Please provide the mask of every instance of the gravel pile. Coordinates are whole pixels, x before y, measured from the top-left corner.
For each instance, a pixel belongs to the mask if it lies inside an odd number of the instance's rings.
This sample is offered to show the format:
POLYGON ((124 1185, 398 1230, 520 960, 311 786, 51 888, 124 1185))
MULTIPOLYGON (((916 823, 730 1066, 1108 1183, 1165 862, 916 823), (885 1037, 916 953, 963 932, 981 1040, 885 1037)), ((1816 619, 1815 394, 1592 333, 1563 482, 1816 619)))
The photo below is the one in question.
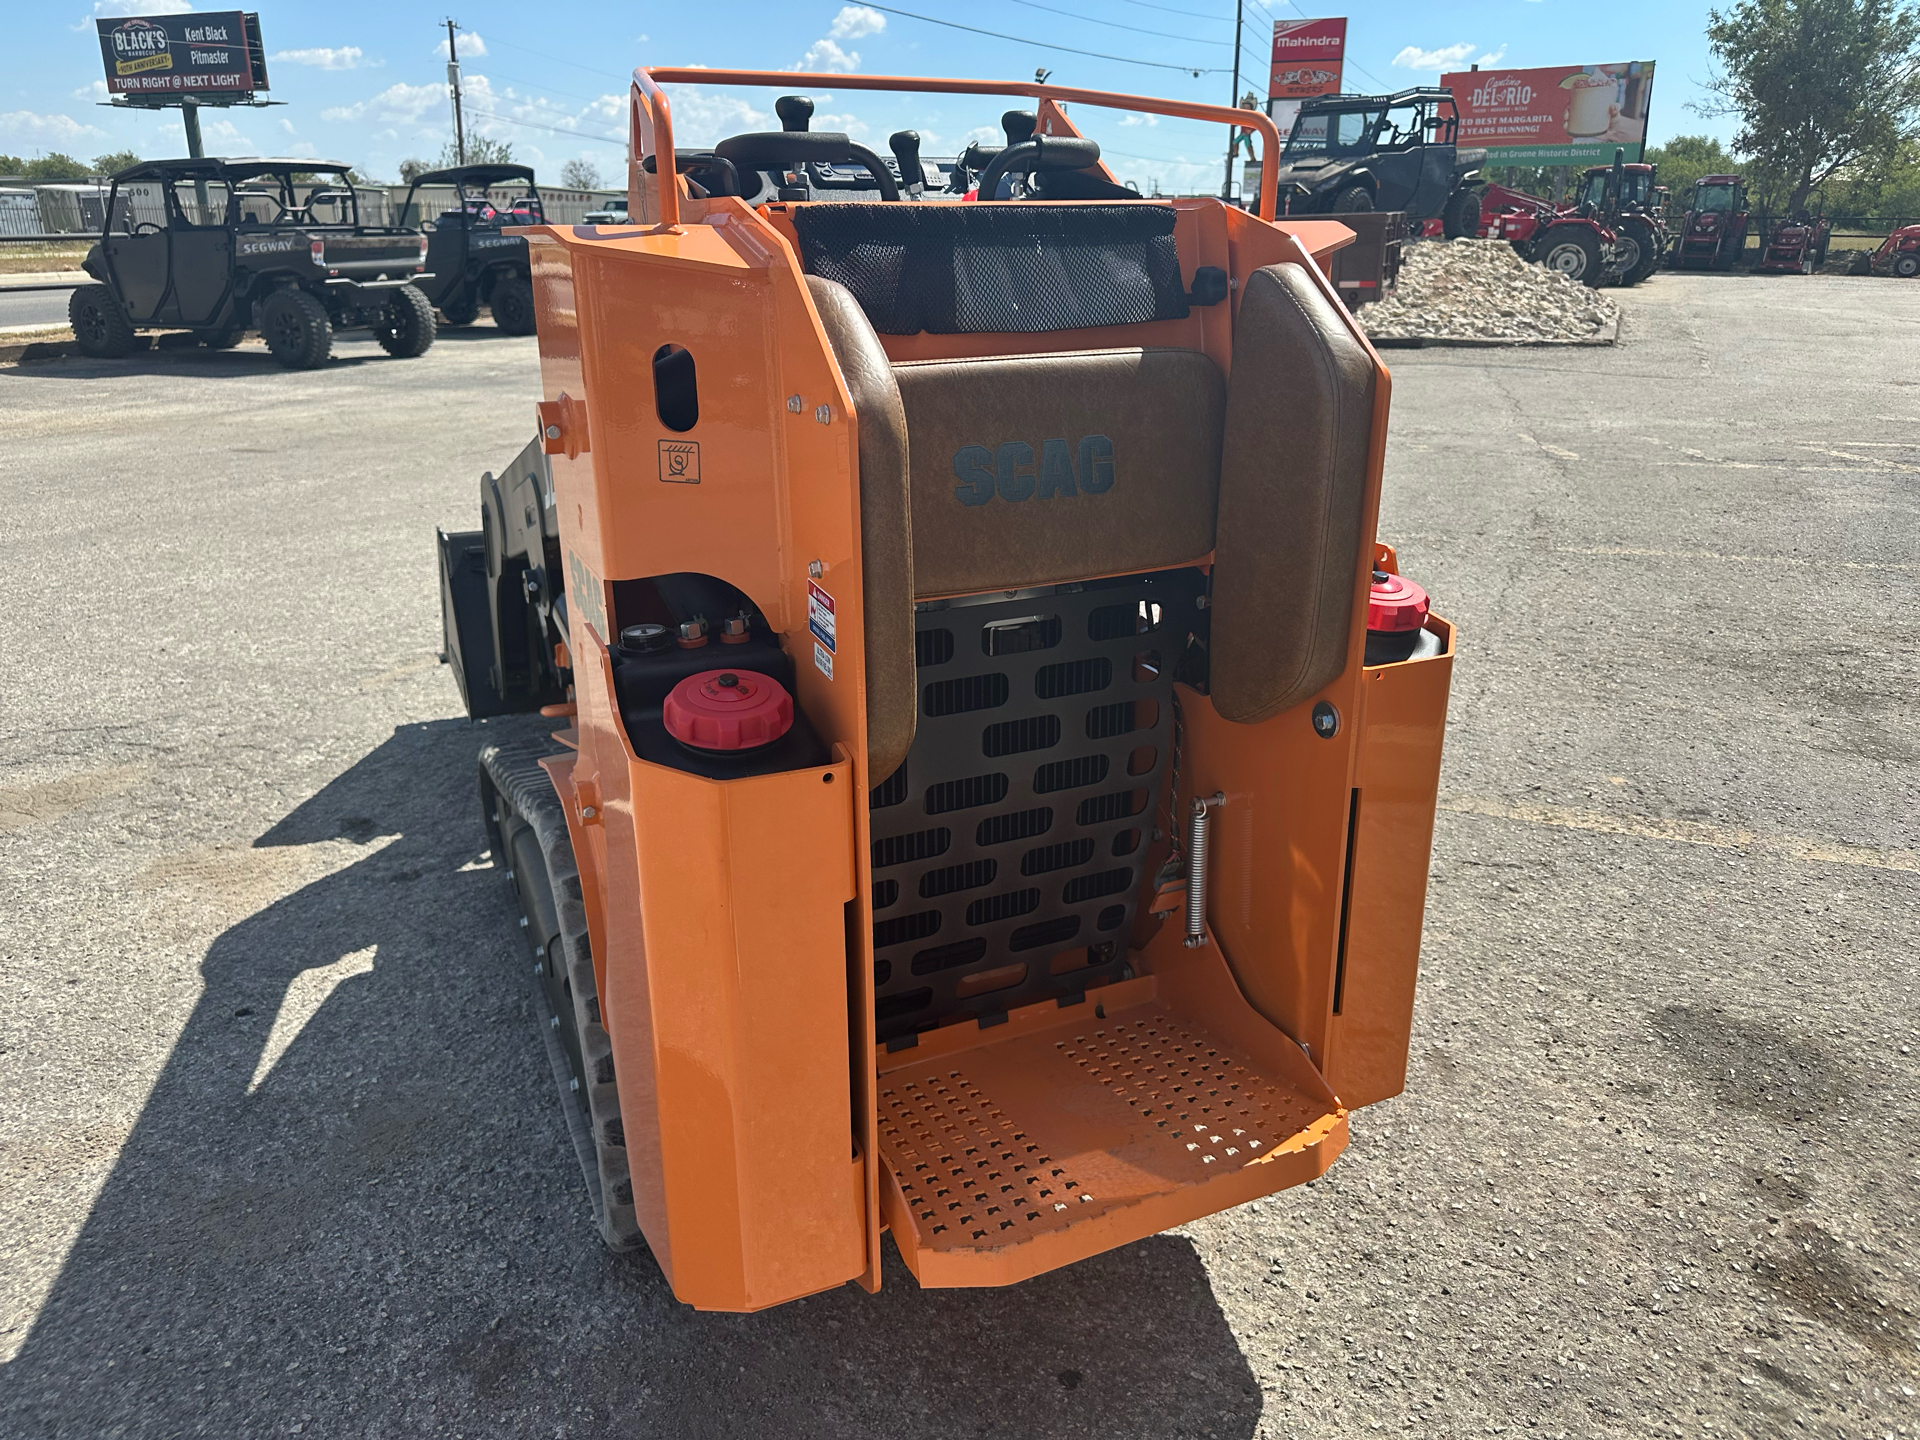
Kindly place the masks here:
POLYGON ((1394 294, 1359 311, 1361 327, 1374 339, 1474 339, 1514 341, 1586 339, 1611 326, 1618 316, 1614 301, 1585 285, 1522 259, 1505 240, 1424 240, 1408 246, 1394 294))

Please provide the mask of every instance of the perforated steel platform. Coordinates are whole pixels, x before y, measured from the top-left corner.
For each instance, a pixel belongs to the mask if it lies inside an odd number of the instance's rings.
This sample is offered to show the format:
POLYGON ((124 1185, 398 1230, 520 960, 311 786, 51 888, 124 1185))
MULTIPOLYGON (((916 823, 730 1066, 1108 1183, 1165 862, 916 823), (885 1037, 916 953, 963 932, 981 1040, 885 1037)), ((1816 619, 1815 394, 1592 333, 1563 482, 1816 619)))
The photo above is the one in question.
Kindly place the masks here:
POLYGON ((897 1195, 917 1270, 934 1263, 933 1283, 1000 1283, 953 1278, 972 1256, 990 1263, 1027 1245, 1092 1253, 1308 1178, 1325 1164, 1309 1153, 1344 1127, 1343 1113, 1329 1095, 1316 1096, 1251 1062, 1163 1004, 1148 1001, 1100 1018, 1092 1001, 1059 1011, 1058 1021, 1004 1041, 888 1067, 879 1078, 879 1131, 882 1154, 899 1187, 897 1195), (941 1258, 960 1264, 937 1274, 941 1258))

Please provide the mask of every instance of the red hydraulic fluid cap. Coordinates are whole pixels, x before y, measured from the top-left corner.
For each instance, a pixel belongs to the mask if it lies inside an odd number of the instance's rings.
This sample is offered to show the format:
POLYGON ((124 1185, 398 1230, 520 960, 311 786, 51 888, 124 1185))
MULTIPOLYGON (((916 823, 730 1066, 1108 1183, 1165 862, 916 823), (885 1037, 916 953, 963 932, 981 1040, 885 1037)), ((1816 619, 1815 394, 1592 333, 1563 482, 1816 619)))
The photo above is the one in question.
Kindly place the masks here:
POLYGON ((755 749, 778 741, 792 727, 794 711, 791 696, 774 678, 753 672, 715 669, 692 674, 679 682, 665 700, 663 720, 669 733, 681 743, 701 750, 732 751, 755 749))
POLYGON ((1375 570, 1369 598, 1367 624, 1368 630, 1393 633, 1422 629, 1429 612, 1429 598, 1422 588, 1401 576, 1375 570))

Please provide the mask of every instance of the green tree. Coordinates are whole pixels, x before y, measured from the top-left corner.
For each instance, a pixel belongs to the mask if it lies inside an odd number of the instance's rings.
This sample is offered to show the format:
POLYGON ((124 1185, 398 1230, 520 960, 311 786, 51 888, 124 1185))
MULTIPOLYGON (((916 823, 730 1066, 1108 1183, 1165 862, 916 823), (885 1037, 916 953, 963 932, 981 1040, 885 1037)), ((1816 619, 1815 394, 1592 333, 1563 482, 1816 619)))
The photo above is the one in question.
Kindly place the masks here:
POLYGON ((86 163, 61 152, 53 152, 47 155, 31 159, 0 154, 0 174, 15 176, 31 181, 45 182, 87 179, 93 172, 86 163))
POLYGON ((602 179, 598 168, 592 161, 584 158, 574 158, 566 161, 561 170, 560 183, 565 188, 581 190, 594 190, 600 188, 602 179))
POLYGON ((1740 161, 1726 149, 1716 136, 1676 136, 1659 146, 1648 147, 1646 160, 1658 167, 1657 183, 1669 187, 1675 204, 1684 210, 1695 184, 1702 176, 1710 174, 1743 173, 1740 161))
MULTIPOLYGON (((483 136, 471 135, 467 138, 465 149, 467 164, 511 163, 514 158, 511 142, 483 136)), ((460 163, 454 143, 448 142, 443 148, 436 168, 450 168, 460 163)))
POLYGON ((1902 140, 1913 137, 1920 112, 1920 11, 1905 0, 1740 0, 1728 10, 1710 11, 1707 36, 1721 71, 1706 86, 1718 98, 1703 103, 1701 114, 1737 116, 1741 125, 1734 146, 1785 189, 1787 213, 1803 208, 1812 189, 1849 167, 1870 171, 1890 163, 1902 140))
POLYGON ((91 169, 95 175, 108 176, 138 163, 143 157, 131 150, 122 150, 99 155, 93 160, 91 169))

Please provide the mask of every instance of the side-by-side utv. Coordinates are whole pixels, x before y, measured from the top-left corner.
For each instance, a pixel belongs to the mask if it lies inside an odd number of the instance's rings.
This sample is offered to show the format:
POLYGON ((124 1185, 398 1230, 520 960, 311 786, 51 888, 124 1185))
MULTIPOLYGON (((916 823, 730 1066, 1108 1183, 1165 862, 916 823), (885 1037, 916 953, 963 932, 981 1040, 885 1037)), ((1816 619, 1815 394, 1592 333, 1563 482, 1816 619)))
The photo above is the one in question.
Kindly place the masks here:
POLYGON ((427 268, 430 273, 420 287, 452 327, 472 324, 483 305, 490 306, 495 327, 508 334, 533 334, 535 325, 526 239, 514 227, 545 222, 544 210, 532 168, 511 162, 459 166, 418 175, 409 187, 400 212, 405 223, 420 225, 428 239, 427 268), (451 188, 452 203, 430 218, 423 214, 422 188, 451 188))
POLYGON ((113 175, 102 233, 83 263, 95 283, 76 288, 68 309, 79 350, 90 356, 116 359, 135 348, 142 329, 184 330, 211 348, 226 349, 257 328, 276 361, 291 369, 315 368, 329 359, 336 329, 366 326, 387 353, 408 359, 425 353, 437 336, 433 310, 414 282, 425 278, 426 243, 414 230, 365 224, 350 166, 311 159, 193 159, 144 161, 113 175))
POLYGON ((784 86, 793 74, 684 69, 634 72, 629 225, 528 228, 543 377, 536 442, 484 485, 481 528, 439 537, 447 654, 472 715, 540 710, 560 723, 485 744, 478 776, 493 862, 514 886, 601 1232, 614 1247, 648 1245, 680 1299, 703 1309, 752 1311, 853 1281, 877 1289, 883 1233, 926 1286, 1002 1286, 1317 1177, 1343 1150, 1351 1111, 1403 1089, 1455 631, 1375 538, 1391 381, 1324 273, 1344 226, 1275 218, 1275 129, 1247 111, 1033 85, 833 75, 821 85, 1035 99, 966 193, 900 185, 879 155, 840 133, 759 132, 676 153, 667 85, 784 86), (1268 146, 1263 191, 1252 213, 1214 199, 1144 200, 1116 183, 1067 104, 1255 126, 1268 146), (873 200, 822 200, 812 179, 854 165, 873 176, 873 200))

